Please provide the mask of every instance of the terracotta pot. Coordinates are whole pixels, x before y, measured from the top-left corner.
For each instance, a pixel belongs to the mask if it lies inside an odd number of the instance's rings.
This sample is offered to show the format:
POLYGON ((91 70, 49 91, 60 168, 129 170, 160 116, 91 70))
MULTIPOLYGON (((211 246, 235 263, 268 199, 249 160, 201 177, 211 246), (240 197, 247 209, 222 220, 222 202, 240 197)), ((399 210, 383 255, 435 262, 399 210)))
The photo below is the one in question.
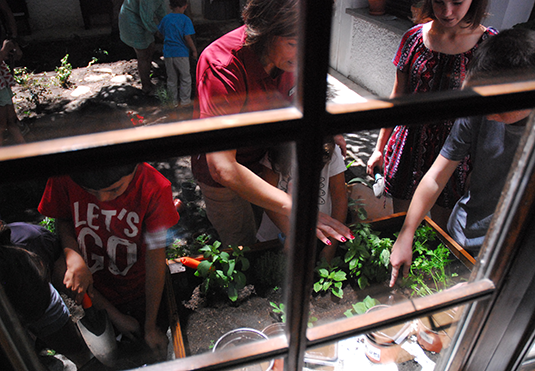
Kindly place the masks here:
POLYGON ((418 320, 417 340, 421 347, 426 350, 437 353, 446 348, 450 345, 452 337, 456 329, 455 322, 455 316, 456 314, 454 310, 447 310, 447 311, 436 313, 428 317, 425 317, 418 320))
MULTIPOLYGON (((390 363, 395 362, 401 349, 400 345, 403 341, 410 333, 410 323, 405 323, 386 328, 370 333, 366 334, 365 345, 365 354, 369 360, 375 363, 390 363), (398 343, 394 342, 398 339, 398 343)), ((389 307, 386 305, 379 305, 369 309, 367 313, 389 307)))
POLYGON ((369 14, 372 15, 376 16, 385 14, 386 4, 386 0, 368 0, 369 4, 369 14))

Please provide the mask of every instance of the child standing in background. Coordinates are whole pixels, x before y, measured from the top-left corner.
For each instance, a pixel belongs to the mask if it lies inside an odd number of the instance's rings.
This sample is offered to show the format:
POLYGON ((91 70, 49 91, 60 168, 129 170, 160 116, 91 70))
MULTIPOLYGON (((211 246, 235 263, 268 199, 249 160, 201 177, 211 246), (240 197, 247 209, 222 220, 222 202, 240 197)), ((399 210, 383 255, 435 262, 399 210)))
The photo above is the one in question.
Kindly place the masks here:
POLYGON ((180 76, 180 106, 185 107, 192 106, 191 97, 191 80, 189 54, 190 49, 193 58, 197 59, 198 56, 196 47, 191 36, 195 33, 193 25, 190 19, 184 13, 188 5, 187 0, 170 0, 170 7, 173 11, 164 17, 158 27, 159 32, 164 36, 164 43, 163 52, 167 75, 167 88, 171 96, 174 105, 178 107, 178 90, 177 81, 180 76))

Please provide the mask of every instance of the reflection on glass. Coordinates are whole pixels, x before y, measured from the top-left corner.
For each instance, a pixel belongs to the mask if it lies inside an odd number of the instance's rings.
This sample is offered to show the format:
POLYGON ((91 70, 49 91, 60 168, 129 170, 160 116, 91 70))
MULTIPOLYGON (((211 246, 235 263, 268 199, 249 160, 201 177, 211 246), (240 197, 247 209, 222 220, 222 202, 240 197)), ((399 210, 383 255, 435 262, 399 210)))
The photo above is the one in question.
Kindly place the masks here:
MULTIPOLYGON (((442 354, 445 354, 451 345, 456 333, 458 321, 462 313, 463 307, 455 307, 438 312, 413 320, 371 331, 365 334, 345 339, 325 345, 308 349, 305 358, 305 365, 309 370, 328 367, 329 370, 345 370, 346 367, 367 369, 379 364, 388 369, 413 369, 416 362, 423 369, 433 369, 442 354)), ((389 306, 378 304, 365 311, 371 313, 378 311, 389 306)))

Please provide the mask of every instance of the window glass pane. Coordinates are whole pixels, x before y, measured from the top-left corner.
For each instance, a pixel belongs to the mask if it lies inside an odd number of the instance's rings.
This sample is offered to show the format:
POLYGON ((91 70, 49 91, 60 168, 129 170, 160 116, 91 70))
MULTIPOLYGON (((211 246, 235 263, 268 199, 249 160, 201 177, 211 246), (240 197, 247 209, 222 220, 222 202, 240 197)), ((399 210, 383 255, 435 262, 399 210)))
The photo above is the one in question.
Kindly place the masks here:
MULTIPOLYGON (((319 367, 328 367, 332 370, 342 370, 351 365, 351 367, 358 366, 364 369, 381 366, 387 368, 406 370, 425 368, 433 369, 443 355, 447 354, 454 341, 458 323, 463 307, 456 307, 431 314, 427 316, 390 326, 321 346, 309 348, 305 356, 305 367, 312 369, 319 367)), ((368 310, 368 314, 380 310, 385 305, 378 305, 368 310)))
POLYGON ((254 3, 242 22, 241 11, 246 4, 229 1, 205 4, 195 0, 185 11, 187 30, 179 39, 181 46, 174 49, 169 17, 160 23, 161 18, 169 14, 170 10, 162 1, 154 6, 154 25, 142 23, 138 9, 126 2, 121 9, 123 22, 115 26, 116 37, 111 37, 102 30, 81 30, 74 39, 57 40, 52 36, 45 40, 33 34, 24 35, 18 40, 22 48, 22 59, 8 61, 15 78, 13 104, 20 123, 11 125, 5 144, 16 144, 131 127, 136 127, 223 115, 285 107, 291 105, 295 96, 294 75, 297 65, 297 33, 298 1, 288 1, 279 6, 268 5, 268 11, 259 8, 266 6, 261 2, 254 3), (153 41, 149 46, 138 44, 133 34, 142 34, 148 32, 146 43, 153 41), (160 37, 152 37, 159 25, 160 37), (207 19, 197 12, 212 14, 207 19), (127 15, 132 16, 132 25, 127 22, 127 15), (252 32, 246 38, 245 27, 252 32), (194 102, 200 103, 194 113, 194 102), (229 58, 237 49, 236 58, 229 58), (149 31, 138 25, 143 24, 149 31))

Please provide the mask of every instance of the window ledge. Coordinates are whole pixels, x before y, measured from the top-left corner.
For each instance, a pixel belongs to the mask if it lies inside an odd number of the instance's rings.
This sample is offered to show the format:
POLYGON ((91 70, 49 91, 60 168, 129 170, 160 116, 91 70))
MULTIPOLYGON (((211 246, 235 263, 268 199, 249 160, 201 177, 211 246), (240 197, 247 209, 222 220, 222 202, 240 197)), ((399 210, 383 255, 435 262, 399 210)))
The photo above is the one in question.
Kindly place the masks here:
POLYGON ((388 14, 383 15, 379 16, 373 16, 368 13, 368 8, 347 8, 346 13, 358 19, 373 23, 380 27, 401 35, 411 27, 414 25, 410 20, 406 19, 402 19, 396 16, 388 14))

